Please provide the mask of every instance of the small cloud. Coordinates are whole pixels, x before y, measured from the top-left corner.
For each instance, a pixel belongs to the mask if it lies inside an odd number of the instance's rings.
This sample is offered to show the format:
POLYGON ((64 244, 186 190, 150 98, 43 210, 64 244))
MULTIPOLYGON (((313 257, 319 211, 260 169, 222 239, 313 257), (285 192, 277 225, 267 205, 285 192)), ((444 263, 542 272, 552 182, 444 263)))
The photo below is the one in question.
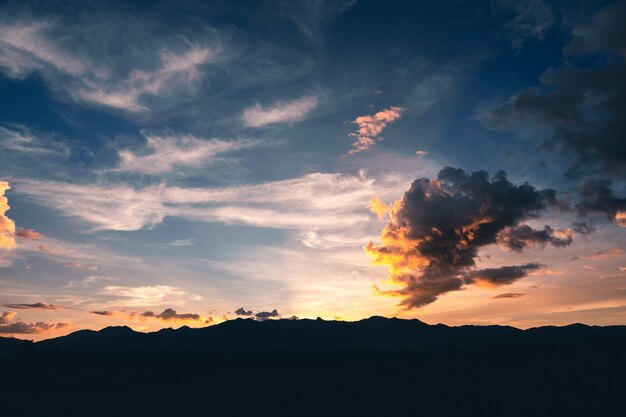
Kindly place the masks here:
POLYGON ((43 252, 53 255, 63 255, 67 253, 61 247, 51 246, 46 244, 38 245, 38 249, 43 252))
POLYGON ((494 0, 492 3, 494 13, 505 13, 511 15, 511 18, 505 26, 510 40, 514 50, 519 52, 526 38, 534 38, 541 41, 554 22, 554 15, 542 0, 494 0))
POLYGON ((39 303, 27 304, 3 304, 4 307, 15 309, 38 309, 55 310, 64 309, 65 307, 58 306, 41 302, 37 302, 39 303))
POLYGON ((177 313, 173 308, 167 308, 161 314, 156 314, 151 311, 147 311, 143 313, 135 314, 136 313, 131 314, 131 317, 135 316, 139 316, 141 318, 153 318, 165 321, 173 321, 177 320, 182 321, 197 321, 204 320, 199 314, 191 313, 177 313))
POLYGON ((571 258, 572 261, 581 260, 602 260, 614 257, 618 257, 624 254, 624 250, 620 248, 612 248, 610 249, 597 251, 591 255, 579 256, 571 258))
POLYGON ((15 318, 16 313, 9 311, 4 311, 0 316, 0 324, 6 324, 13 320, 14 316, 15 318))
POLYGON ((375 142, 383 139, 380 135, 389 124, 401 118, 404 109, 400 107, 391 107, 378 112, 373 115, 363 116, 358 117, 352 122, 358 126, 357 131, 348 135, 357 139, 352 145, 354 147, 347 154, 352 154, 367 150, 374 146, 375 142))
POLYGON ((279 317, 280 315, 276 309, 275 309, 270 312, 264 311, 256 313, 255 312, 255 316, 256 320, 261 321, 265 321, 271 318, 275 317, 279 317))
POLYGON ((416 155, 420 157, 424 157, 424 156, 428 155, 428 152, 423 150, 418 150, 417 152, 416 150, 416 155))
POLYGON ((98 266, 94 265, 88 265, 76 262, 71 262, 64 264, 67 266, 73 268, 81 269, 85 269, 89 270, 94 271, 98 269, 98 266))
POLYGON ((101 311, 95 310, 97 311, 90 311, 90 313, 97 315, 106 316, 108 316, 106 317, 115 315, 113 311, 105 310, 99 310, 101 311))
POLYGON ((259 104, 245 110, 243 116, 244 125, 248 127, 262 127, 268 125, 280 123, 293 123, 304 119, 311 111, 317 107, 318 101, 316 97, 304 97, 299 99, 290 101, 282 101, 268 107, 263 107, 259 104))
POLYGON ((44 236, 43 235, 31 229, 18 229, 15 234, 16 237, 18 237, 26 239, 40 239, 44 236))
POLYGON ((497 299, 514 298, 519 298, 525 295, 522 293, 502 293, 504 294, 500 294, 493 297, 493 299, 497 299))
POLYGON ((193 241, 193 239, 185 239, 181 240, 175 240, 170 243, 171 246, 180 247, 190 246, 194 246, 195 245, 193 241))
POLYGON ((239 316, 251 316, 253 315, 253 311, 249 310, 246 310, 242 307, 241 307, 236 310, 235 309, 235 314, 239 316))
POLYGON ((391 210, 391 206, 386 204, 381 200, 375 196, 370 200, 368 207, 370 211, 376 214, 379 221, 384 220, 386 216, 391 210))

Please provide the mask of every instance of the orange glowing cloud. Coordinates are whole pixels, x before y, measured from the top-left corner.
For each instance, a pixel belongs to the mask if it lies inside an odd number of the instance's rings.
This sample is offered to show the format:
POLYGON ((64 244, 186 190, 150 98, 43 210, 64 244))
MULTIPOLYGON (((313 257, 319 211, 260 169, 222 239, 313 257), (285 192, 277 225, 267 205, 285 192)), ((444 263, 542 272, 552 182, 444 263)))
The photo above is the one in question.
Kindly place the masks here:
POLYGON ((620 211, 616 213, 615 217, 615 221, 618 226, 622 227, 626 227, 626 211, 620 211))
POLYGON ((16 247, 15 234, 15 225, 14 221, 7 217, 5 214, 10 208, 7 197, 3 196, 5 192, 10 189, 9 183, 5 181, 0 181, 0 249, 12 249, 16 247))
POLYGON ((375 196, 371 198, 368 208, 370 209, 370 211, 376 214, 379 221, 382 221, 390 211, 391 207, 375 196))
POLYGON ((357 139, 352 145, 354 147, 347 153, 352 154, 366 150, 374 146, 376 140, 382 140, 382 137, 379 136, 389 124, 401 118, 404 109, 400 107, 391 107, 378 112, 373 115, 363 116, 358 117, 352 122, 358 125, 357 131, 348 135, 357 139))

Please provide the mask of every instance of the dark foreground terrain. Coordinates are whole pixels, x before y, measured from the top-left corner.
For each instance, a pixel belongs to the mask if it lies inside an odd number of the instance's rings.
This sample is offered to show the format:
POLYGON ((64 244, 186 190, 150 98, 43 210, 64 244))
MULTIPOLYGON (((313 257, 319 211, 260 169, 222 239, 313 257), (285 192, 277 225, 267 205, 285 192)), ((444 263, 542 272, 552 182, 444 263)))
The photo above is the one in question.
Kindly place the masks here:
POLYGON ((0 338, 0 415, 90 416, 95 415, 126 416, 170 415, 175 416, 548 416, 626 416, 626 326, 596 327, 577 325, 520 330, 510 327, 430 326, 416 320, 373 318, 354 323, 313 320, 256 322, 251 320, 236 320, 201 329, 184 328, 145 334, 123 327, 110 327, 98 332, 82 331, 36 344, 0 338))

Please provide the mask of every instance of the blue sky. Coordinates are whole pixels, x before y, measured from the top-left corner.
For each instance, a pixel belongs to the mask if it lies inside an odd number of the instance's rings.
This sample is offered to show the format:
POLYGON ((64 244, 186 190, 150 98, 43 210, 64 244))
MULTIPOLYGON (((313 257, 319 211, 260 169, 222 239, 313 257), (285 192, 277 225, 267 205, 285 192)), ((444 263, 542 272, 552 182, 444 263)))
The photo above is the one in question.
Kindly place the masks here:
POLYGON ((625 222, 623 116, 626 38, 623 30, 624 2, 491 1, 403 2, 309 1, 148 2, 3 2, 0 6, 0 177, 10 209, 1 213, 0 288, 3 334, 41 339, 79 329, 125 323, 141 331, 183 324, 199 326, 238 316, 235 309, 292 316, 355 319, 377 314, 420 318, 428 322, 510 324, 524 327, 580 321, 600 324, 623 323, 626 311, 626 262, 623 255, 625 222), (494 195, 472 193, 470 173, 481 169, 492 175, 480 186, 513 194, 489 216, 487 208, 468 215, 461 207, 492 204, 494 195), (443 230, 425 206, 464 218, 450 233, 459 239, 450 250, 443 230), (538 201, 510 205, 525 182, 536 191, 538 201), (464 183, 438 173, 448 165, 468 173, 464 183), (449 255, 433 257, 423 242, 436 242, 449 255), (468 257, 466 264, 443 262, 450 256, 468 257), (505 182, 496 182, 499 169, 509 174, 505 182))

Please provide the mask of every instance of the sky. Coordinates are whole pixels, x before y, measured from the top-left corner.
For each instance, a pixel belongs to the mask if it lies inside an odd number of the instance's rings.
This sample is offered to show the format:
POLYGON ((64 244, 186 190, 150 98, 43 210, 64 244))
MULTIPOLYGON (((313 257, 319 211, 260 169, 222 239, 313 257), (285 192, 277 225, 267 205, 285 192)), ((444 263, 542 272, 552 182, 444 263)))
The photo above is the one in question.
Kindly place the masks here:
POLYGON ((389 2, 375 1, 251 1, 63 2, 7 1, 0 8, 0 335, 39 340, 88 329, 124 324, 142 332, 179 326, 201 327, 236 318, 356 320, 376 315, 417 318, 428 323, 513 325, 522 328, 579 322, 598 325, 626 324, 626 2, 525 0, 389 2))

